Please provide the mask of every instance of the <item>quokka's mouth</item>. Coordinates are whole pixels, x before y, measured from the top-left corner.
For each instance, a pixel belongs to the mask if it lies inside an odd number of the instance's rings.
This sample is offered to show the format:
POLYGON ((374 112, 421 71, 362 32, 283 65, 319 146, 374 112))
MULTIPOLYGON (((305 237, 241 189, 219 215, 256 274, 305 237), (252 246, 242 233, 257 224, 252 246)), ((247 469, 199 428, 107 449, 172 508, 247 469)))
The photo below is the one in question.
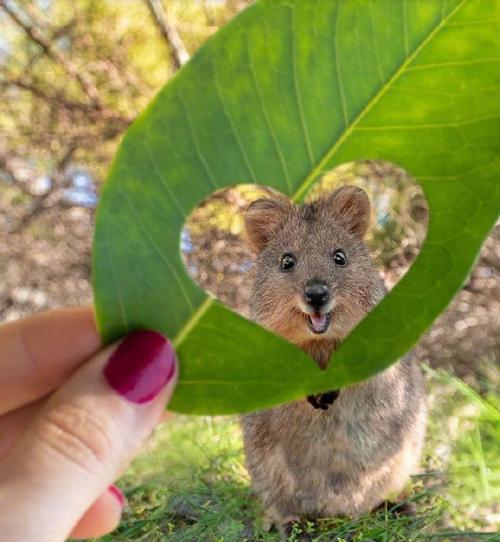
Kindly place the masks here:
POLYGON ((332 313, 330 312, 323 314, 317 312, 313 312, 307 316, 308 325, 310 330, 315 334, 323 334, 327 332, 331 323, 332 313))

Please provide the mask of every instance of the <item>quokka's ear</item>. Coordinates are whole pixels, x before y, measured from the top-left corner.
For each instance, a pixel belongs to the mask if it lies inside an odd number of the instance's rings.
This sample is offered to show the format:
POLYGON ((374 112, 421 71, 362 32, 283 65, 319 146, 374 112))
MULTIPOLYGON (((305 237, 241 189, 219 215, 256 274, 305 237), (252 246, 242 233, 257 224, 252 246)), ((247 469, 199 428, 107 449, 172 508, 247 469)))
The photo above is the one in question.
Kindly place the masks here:
POLYGON ((255 251, 260 252, 265 246, 272 235, 285 220, 292 207, 291 203, 284 197, 273 199, 259 199, 251 203, 248 207, 245 213, 245 227, 247 236, 251 246, 255 251))
POLYGON ((371 208, 369 199, 365 191, 355 186, 348 185, 335 190, 327 200, 333 215, 352 233, 357 235, 362 238, 365 234, 369 225, 371 208))

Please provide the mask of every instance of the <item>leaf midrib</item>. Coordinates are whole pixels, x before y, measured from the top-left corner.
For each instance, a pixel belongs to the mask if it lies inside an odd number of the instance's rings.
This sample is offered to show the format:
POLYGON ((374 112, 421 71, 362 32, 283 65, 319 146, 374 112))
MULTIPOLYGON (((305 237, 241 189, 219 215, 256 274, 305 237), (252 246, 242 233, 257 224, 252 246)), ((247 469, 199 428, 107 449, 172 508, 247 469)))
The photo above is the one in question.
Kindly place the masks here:
MULTIPOLYGON (((423 39, 410 55, 406 57, 399 67, 389 79, 368 102, 366 106, 361 110, 351 124, 347 126, 337 140, 313 169, 310 174, 306 176, 291 199, 295 202, 300 202, 335 153, 354 131, 358 125, 386 93, 421 51, 436 35, 447 23, 465 4, 467 0, 462 0, 455 8, 450 11, 446 17, 442 18, 432 31, 423 39)), ((217 299, 207 294, 207 298, 204 301, 187 321, 172 341, 175 348, 178 348, 184 339, 211 306, 217 299)))
POLYGON ((428 35, 403 62, 387 82, 381 87, 377 93, 367 104, 352 122, 343 132, 331 148, 318 163, 312 171, 301 183, 298 189, 292 198, 293 202, 300 202, 316 179, 321 173, 326 165, 337 150, 347 139, 363 119, 386 93, 393 83, 398 79, 408 66, 428 43, 463 6, 467 0, 462 0, 446 17, 442 19, 428 35))

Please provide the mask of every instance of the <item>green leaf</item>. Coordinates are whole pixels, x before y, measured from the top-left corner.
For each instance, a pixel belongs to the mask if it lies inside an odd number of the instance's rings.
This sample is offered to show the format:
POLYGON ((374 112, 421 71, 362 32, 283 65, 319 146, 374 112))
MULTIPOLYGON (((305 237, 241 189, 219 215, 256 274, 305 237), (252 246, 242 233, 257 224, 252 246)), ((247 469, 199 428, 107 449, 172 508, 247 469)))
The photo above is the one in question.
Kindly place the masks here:
POLYGON ((106 342, 137 328, 154 328, 173 338, 181 362, 180 381, 170 408, 187 413, 206 414, 244 412, 360 381, 389 366, 410 349, 462 285, 490 228, 498 217, 500 206, 500 71, 500 0, 424 0, 414 1, 375 0, 259 0, 214 36, 160 93, 128 131, 117 154, 101 198, 94 247, 94 283, 98 322, 106 342), (390 294, 361 322, 335 354, 327 370, 321 372, 311 359, 292 345, 239 316, 199 289, 187 274, 179 253, 180 231, 189 212, 214 190, 240 183, 262 183, 273 187, 300 201, 322 173, 343 162, 367 158, 387 160, 406 168, 423 188, 431 211, 426 242, 414 265, 390 294))

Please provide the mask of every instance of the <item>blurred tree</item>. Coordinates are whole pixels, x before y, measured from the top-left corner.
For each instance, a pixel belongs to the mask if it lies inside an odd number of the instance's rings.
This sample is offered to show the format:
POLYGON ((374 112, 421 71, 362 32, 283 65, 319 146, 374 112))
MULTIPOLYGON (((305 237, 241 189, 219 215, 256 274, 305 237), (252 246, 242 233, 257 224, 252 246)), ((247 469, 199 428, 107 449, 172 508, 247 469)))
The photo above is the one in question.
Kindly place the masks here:
MULTIPOLYGON (((118 138, 159 88, 217 28, 250 2, 243 0, 130 0, 117 2, 109 0, 0 0, 0 203, 5 211, 4 222, 10 229, 19 230, 45 209, 59 205, 82 204, 82 199, 72 197, 83 174, 89 179, 88 186, 99 185, 114 153, 118 138)), ((86 199, 91 204, 95 197, 86 199)))

